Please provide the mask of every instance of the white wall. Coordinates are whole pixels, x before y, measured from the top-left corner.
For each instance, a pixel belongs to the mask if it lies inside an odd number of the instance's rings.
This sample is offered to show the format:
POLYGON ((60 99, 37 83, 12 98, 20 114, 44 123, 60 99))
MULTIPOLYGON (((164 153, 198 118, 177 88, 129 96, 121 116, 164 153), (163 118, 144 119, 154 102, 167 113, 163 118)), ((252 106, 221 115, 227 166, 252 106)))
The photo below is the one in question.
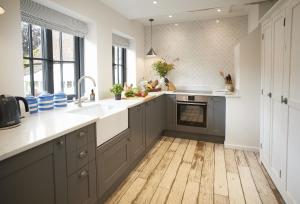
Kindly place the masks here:
POLYGON ((226 103, 226 128, 225 145, 226 147, 239 148, 259 151, 260 111, 260 29, 257 28, 240 42, 237 49, 239 49, 239 62, 236 68, 239 69, 240 87, 239 93, 241 97, 235 98, 227 98, 226 103))
MULTIPOLYGON (((137 22, 131 21, 122 16, 103 4, 98 0, 38 0, 36 1, 49 7, 54 8, 65 13, 88 23, 89 27, 89 33, 86 40, 86 49, 85 57, 86 73, 91 75, 97 79, 98 95, 101 98, 110 96, 109 90, 112 85, 112 32, 117 31, 131 37, 134 42, 132 49, 136 51, 136 66, 132 66, 137 76, 130 78, 133 80, 142 75, 144 68, 144 29, 143 25, 137 22)), ((19 0, 5 0, 3 6, 11 9, 7 11, 7 19, 0 17, 0 23, 1 27, 0 31, 1 41, 5 41, 4 46, 1 45, 0 52, 1 70, 0 81, 5 80, 5 83, 1 82, 1 90, 11 94, 16 93, 13 91, 17 90, 16 94, 23 95, 23 72, 21 46, 21 34, 19 8, 19 0), (17 83, 13 85, 12 81, 17 78, 17 83), (12 49, 5 55, 1 54, 5 52, 6 54, 8 49, 12 49), (5 75, 1 74, 5 71, 5 75), (5 62, 3 67, 3 61, 5 62)), ((90 87, 88 83, 86 87, 90 87)))
MULTIPOLYGON (((213 20, 194 21, 190 22, 180 23, 176 27, 174 24, 160 25, 153 26, 153 47, 154 49, 160 57, 168 57, 170 61, 180 57, 180 61, 175 63, 175 69, 169 74, 168 78, 175 83, 176 87, 183 86, 199 86, 208 87, 212 89, 224 89, 224 81, 218 72, 222 69, 227 73, 234 75, 234 46, 248 33, 247 20, 247 16, 242 17, 226 18, 220 20, 220 24, 213 20)), ((154 72, 151 66, 156 59, 151 59, 145 58, 145 67, 148 80, 159 77, 154 72)), ((145 32, 145 54, 150 49, 150 30, 148 25, 145 32)))
POLYGON ((259 23, 259 5, 252 5, 251 7, 250 5, 248 16, 248 33, 250 33, 257 28, 257 27, 259 23))
POLYGON ((20 18, 19 5, 19 0, 0 0, 0 4, 6 11, 4 15, 0 15, 0 94, 4 94, 24 96, 23 79, 22 53, 22 43, 20 18))

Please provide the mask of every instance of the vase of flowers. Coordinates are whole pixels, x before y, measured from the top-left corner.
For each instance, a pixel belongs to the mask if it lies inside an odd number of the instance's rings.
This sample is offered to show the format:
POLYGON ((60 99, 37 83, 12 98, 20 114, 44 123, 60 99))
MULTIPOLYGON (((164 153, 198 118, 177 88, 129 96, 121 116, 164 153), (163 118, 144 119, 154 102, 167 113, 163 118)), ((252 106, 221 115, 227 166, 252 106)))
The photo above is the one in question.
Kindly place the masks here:
POLYGON ((234 87, 231 75, 229 74, 225 75, 224 72, 225 71, 220 71, 220 75, 224 78, 225 84, 225 88, 227 91, 234 92, 234 87))
MULTIPOLYGON (((155 72, 159 75, 162 80, 163 78, 163 80, 165 84, 168 88, 169 89, 170 82, 167 77, 168 73, 174 69, 175 67, 174 63, 168 63, 165 59, 161 59, 161 60, 156 61, 152 66, 155 72)), ((179 60, 178 58, 173 61, 177 61, 179 60)))

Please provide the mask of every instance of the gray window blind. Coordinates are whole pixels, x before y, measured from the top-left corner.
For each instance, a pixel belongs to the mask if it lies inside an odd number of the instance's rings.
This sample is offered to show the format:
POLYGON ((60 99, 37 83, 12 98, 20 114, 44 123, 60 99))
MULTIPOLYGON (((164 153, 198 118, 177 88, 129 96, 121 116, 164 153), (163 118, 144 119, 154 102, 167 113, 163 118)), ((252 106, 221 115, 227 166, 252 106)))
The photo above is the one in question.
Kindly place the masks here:
POLYGON ((126 48, 129 48, 130 44, 130 40, 121 36, 117 35, 118 34, 113 34, 112 37, 112 44, 115 46, 126 48))
POLYGON ((87 24, 79 20, 52 9, 30 0, 20 0, 20 4, 21 14, 22 21, 32 24, 38 25, 46 28, 59 31, 70 34, 75 36, 82 37, 87 36, 88 28, 87 24))

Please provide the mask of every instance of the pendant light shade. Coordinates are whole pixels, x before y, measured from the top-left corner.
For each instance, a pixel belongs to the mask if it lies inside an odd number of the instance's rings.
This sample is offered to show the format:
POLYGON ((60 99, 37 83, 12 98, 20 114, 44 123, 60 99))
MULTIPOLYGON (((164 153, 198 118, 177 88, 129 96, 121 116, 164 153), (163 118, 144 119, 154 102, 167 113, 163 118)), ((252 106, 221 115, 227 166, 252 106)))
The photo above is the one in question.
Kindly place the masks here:
POLYGON ((4 14, 5 13, 5 9, 4 8, 0 6, 0 15, 4 14))
POLYGON ((155 57, 156 55, 156 54, 152 46, 152 24, 154 20, 155 19, 149 19, 149 20, 151 24, 151 47, 148 53, 147 52, 147 57, 155 57))

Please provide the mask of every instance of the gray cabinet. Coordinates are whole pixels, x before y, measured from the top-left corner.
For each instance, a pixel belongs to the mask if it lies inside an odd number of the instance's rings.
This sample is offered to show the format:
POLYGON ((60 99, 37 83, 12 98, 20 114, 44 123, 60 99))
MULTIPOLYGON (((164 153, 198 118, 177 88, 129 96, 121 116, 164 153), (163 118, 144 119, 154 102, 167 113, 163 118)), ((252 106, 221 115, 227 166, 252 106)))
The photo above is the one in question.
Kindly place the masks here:
POLYGON ((92 124, 54 140, 8 159, 0 162, 0 203, 19 204, 29 203, 32 204, 64 204, 68 203, 73 204, 94 204, 96 201, 96 178, 95 155, 96 140, 95 129, 95 124, 92 124))
POLYGON ((165 98, 166 96, 165 112, 166 112, 165 116, 166 118, 165 129, 168 130, 175 130, 176 128, 176 95, 166 95, 165 98))
POLYGON ((164 113, 165 107, 164 96, 160 96, 160 97, 153 99, 146 103, 145 104, 145 127, 146 147, 148 149, 152 147, 152 146, 157 140, 161 134, 164 128, 165 115, 164 113))
POLYGON ((32 204, 63 204, 67 203, 67 185, 66 181, 65 138, 63 137, 30 150, 1 162, 0 165, 0 203, 19 204, 29 203, 32 204))
POLYGON ((219 136, 225 136, 225 132, 226 110, 226 101, 225 97, 211 97, 209 103, 209 112, 208 117, 209 115, 208 122, 208 130, 209 134, 219 136))
POLYGON ((97 172, 97 183, 98 199, 102 200, 109 194, 110 194, 115 187, 121 182, 121 180, 126 174, 129 168, 130 162, 130 153, 129 149, 130 137, 130 133, 129 128, 117 136, 97 148, 96 158, 97 172))
POLYGON ((78 130, 66 135, 67 165, 67 172, 68 194, 68 203, 73 204, 93 204, 97 201, 96 184, 96 167, 95 163, 96 139, 96 133, 95 124, 93 124, 82 128, 78 130))
POLYGON ((130 108, 129 111, 129 119, 130 139, 130 152, 132 161, 137 161, 143 154, 145 150, 146 146, 145 135, 144 130, 145 132, 145 108, 144 104, 130 108))

